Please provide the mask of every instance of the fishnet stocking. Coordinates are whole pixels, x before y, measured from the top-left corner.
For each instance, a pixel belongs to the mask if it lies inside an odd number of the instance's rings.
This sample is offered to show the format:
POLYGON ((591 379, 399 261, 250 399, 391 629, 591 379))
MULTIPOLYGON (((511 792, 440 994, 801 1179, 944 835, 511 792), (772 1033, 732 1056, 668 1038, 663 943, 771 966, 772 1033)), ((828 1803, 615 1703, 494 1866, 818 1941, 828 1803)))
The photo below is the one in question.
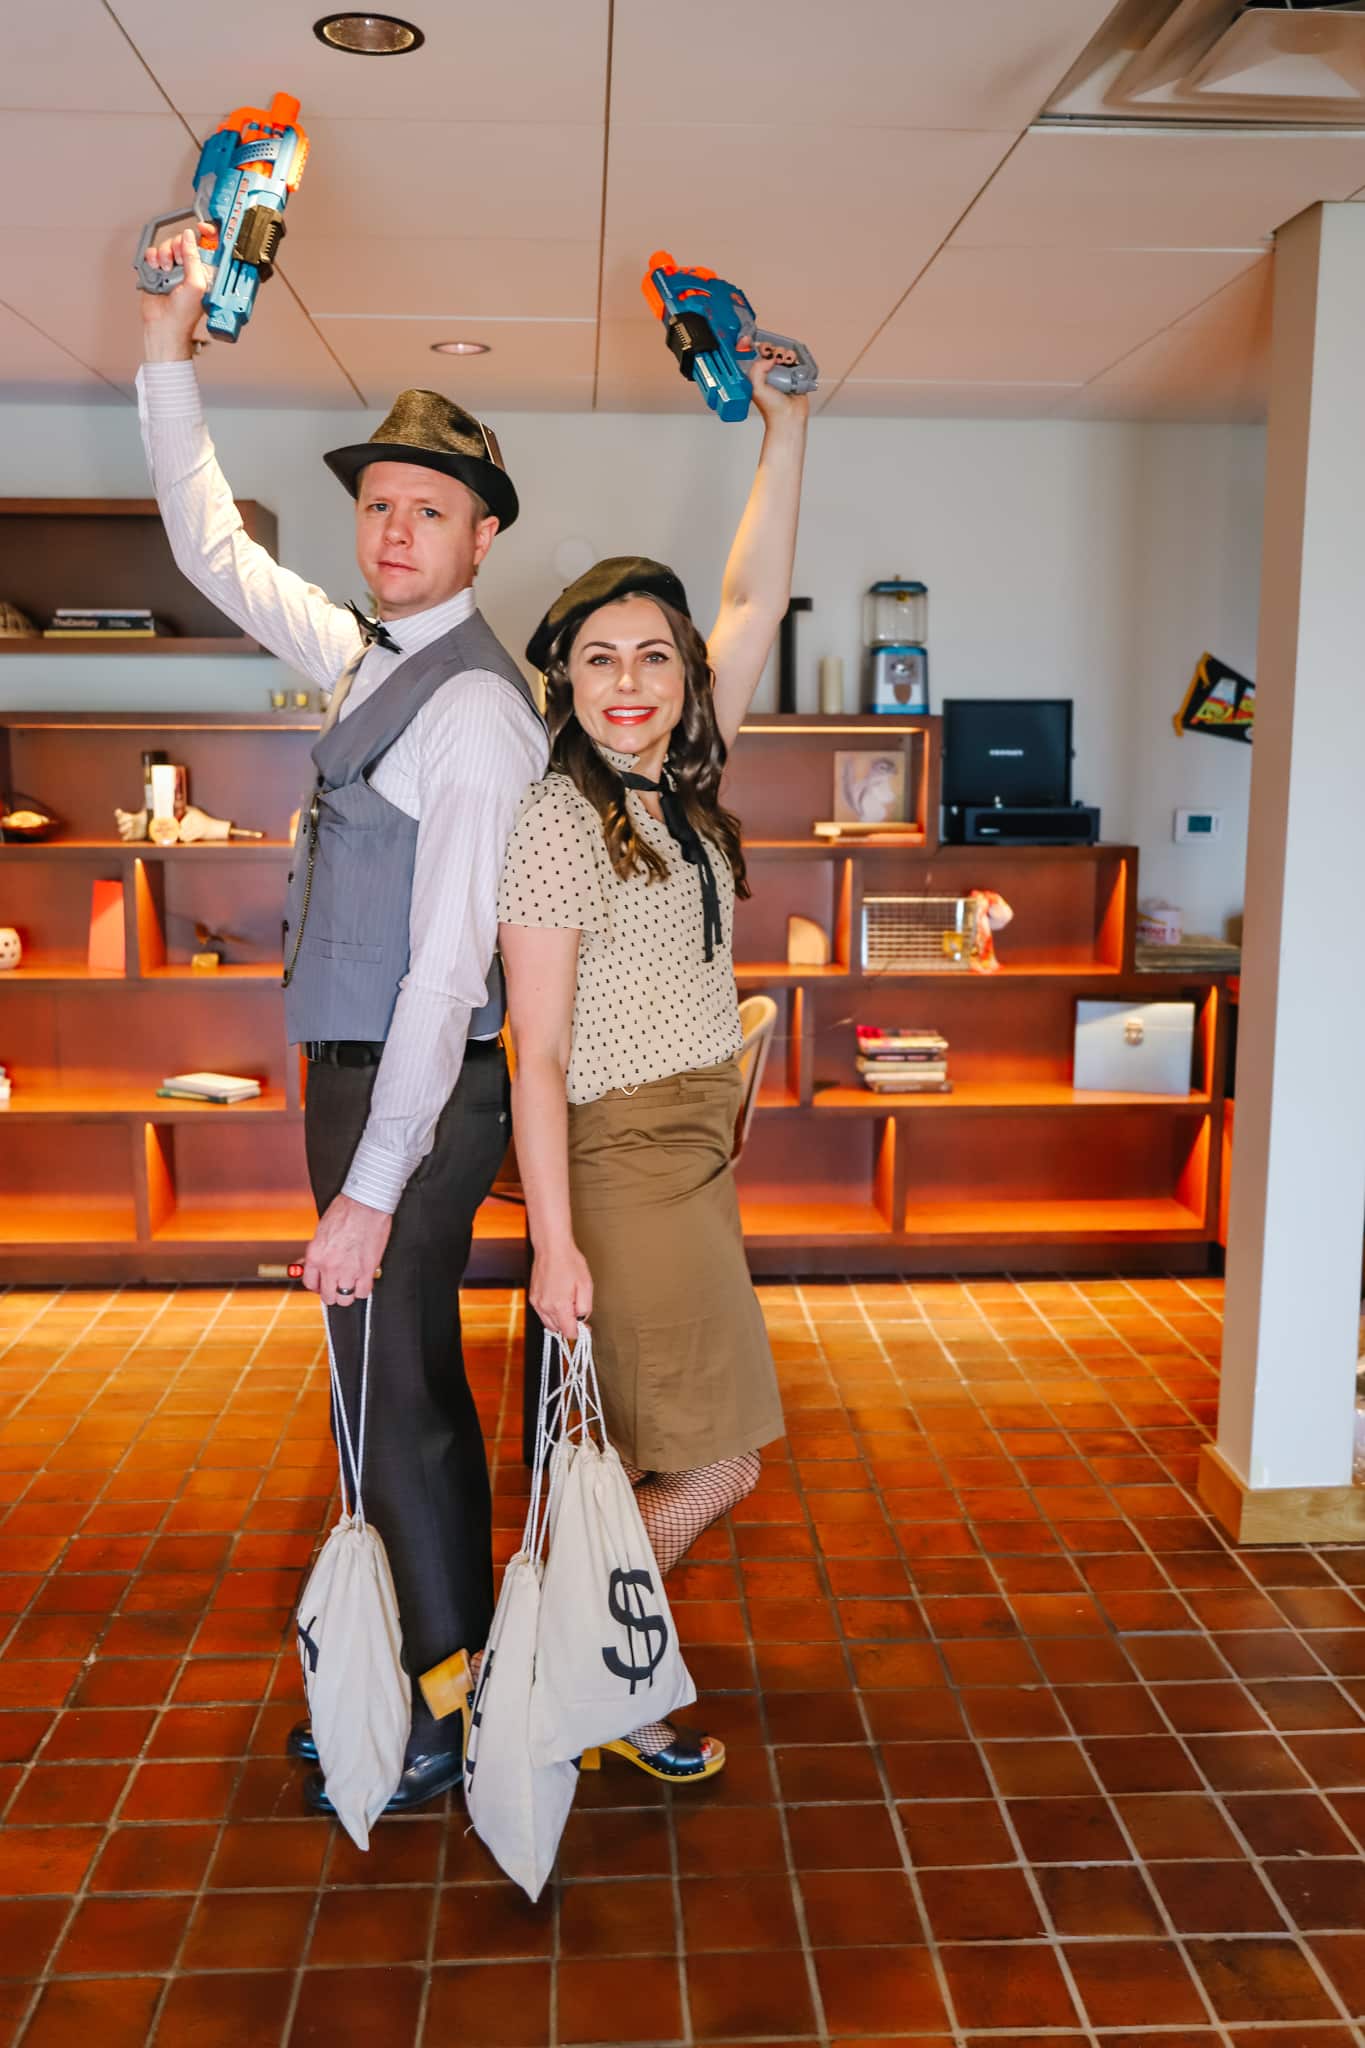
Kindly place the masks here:
MULTIPOLYGON (((761 1470, 761 1459, 756 1452, 682 1472, 643 1473, 626 1467, 635 1489, 635 1498, 662 1576, 669 1573, 706 1529, 726 1514, 755 1489, 761 1470)), ((655 1754, 672 1743, 676 1731, 664 1721, 636 1729, 629 1739, 646 1755, 655 1754)))

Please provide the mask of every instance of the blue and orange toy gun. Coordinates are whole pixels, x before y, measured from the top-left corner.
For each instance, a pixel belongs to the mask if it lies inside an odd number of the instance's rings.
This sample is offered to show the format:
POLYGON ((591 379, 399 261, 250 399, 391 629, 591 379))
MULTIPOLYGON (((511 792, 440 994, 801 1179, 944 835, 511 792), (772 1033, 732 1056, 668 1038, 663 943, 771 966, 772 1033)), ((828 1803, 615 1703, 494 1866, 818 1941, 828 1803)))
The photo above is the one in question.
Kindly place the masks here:
POLYGON ((757 328, 755 311, 744 292, 705 267, 680 268, 666 250, 652 254, 642 285, 645 298, 664 325, 668 346, 678 360, 682 375, 698 383, 708 406, 725 422, 739 422, 747 418, 753 390, 745 365, 754 363, 761 348, 771 348, 779 360, 766 379, 771 386, 795 394, 813 391, 818 383, 818 366, 804 343, 757 328))
POLYGON ((194 205, 155 216, 144 228, 134 263, 141 291, 165 294, 183 281, 183 265, 164 272, 146 262, 143 251, 156 246, 165 229, 180 221, 195 220, 199 249, 211 279, 203 300, 209 334, 234 343, 251 315, 259 285, 271 276, 277 250, 285 232, 284 213, 289 196, 298 188, 308 155, 308 137, 298 124, 299 100, 280 92, 269 109, 239 108, 226 118, 202 148, 196 173, 194 205))

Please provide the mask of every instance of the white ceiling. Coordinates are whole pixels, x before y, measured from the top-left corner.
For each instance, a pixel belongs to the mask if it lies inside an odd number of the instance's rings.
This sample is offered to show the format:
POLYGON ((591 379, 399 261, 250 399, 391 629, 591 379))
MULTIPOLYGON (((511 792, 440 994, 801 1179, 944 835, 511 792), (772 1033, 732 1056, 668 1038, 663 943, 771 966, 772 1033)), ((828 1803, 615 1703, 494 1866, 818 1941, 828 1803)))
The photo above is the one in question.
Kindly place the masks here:
POLYGON ((674 411, 694 406, 638 289, 646 258, 659 245, 737 279, 769 326, 805 337, 822 363, 821 406, 829 415, 1254 419, 1264 410, 1271 235, 1310 202, 1365 196, 1365 132, 1034 127, 1043 106, 1113 10, 1113 0, 794 0, 774 12, 717 0, 404 0, 427 40, 411 57, 369 61, 329 51, 312 36, 316 0, 234 0, 227 14, 203 0, 44 0, 7 10, 0 80, 0 399, 130 402, 140 319, 130 268, 139 227, 154 211, 188 201, 197 141, 230 106, 296 93, 314 149, 291 209, 282 264, 239 347, 212 346, 200 368, 219 403, 380 408, 406 383, 435 384, 478 409, 674 411), (433 340, 484 339, 489 355, 458 360, 430 355, 433 340))

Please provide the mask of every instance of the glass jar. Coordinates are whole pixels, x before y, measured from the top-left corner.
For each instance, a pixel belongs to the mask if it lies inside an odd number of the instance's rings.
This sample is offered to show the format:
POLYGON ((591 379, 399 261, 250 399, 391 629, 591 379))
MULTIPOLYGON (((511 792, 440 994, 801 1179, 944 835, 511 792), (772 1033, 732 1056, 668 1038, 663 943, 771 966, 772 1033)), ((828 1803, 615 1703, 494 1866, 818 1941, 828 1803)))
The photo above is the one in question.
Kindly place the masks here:
POLYGON ((874 583, 866 593, 864 605, 864 640, 868 649, 889 645, 923 647, 927 644, 927 587, 923 582, 900 579, 886 579, 874 583))

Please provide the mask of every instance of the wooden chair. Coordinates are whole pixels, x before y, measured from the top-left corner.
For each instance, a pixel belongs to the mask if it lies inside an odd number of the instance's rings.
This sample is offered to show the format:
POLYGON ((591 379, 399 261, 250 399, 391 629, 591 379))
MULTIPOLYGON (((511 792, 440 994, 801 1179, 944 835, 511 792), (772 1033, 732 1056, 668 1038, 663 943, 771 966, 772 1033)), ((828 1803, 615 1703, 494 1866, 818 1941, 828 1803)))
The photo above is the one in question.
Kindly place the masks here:
POLYGON ((755 1109, 779 1014, 776 1002, 765 994, 746 998, 738 1007, 743 1042, 738 1057, 745 1084, 732 1158, 737 1161, 742 1152, 755 1109))

